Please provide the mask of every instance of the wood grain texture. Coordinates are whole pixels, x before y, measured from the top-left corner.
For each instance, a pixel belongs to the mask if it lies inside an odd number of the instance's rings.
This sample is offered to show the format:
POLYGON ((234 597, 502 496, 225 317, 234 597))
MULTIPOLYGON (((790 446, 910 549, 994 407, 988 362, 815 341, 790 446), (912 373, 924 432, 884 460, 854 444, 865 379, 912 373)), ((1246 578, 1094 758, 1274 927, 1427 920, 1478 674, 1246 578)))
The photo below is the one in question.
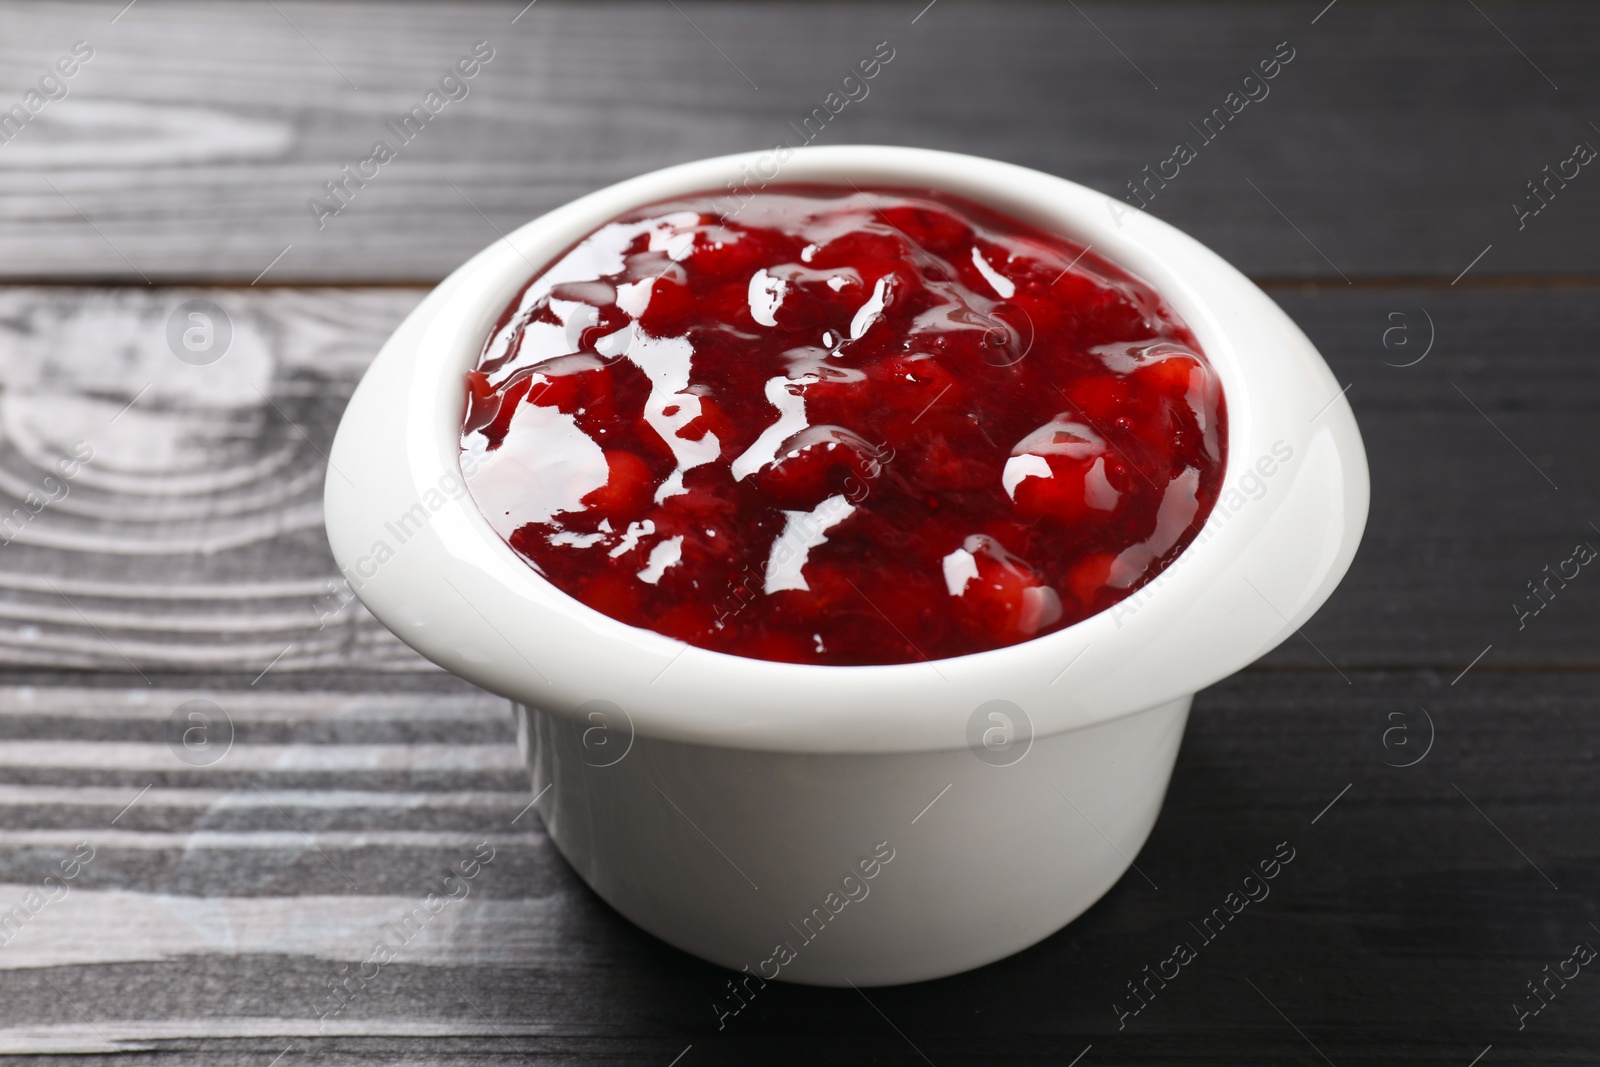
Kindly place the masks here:
POLYGON ((1318 345, 1347 389, 1367 446, 1373 482, 1371 515, 1360 553, 1347 579, 1305 631, 1313 642, 1294 638, 1266 662, 1307 667, 1430 666, 1452 678, 1492 643, 1474 671, 1555 664, 1594 668, 1600 644, 1600 581, 1584 567, 1572 582, 1548 581, 1582 542, 1600 551, 1600 444, 1592 433, 1600 398, 1594 353, 1600 349, 1600 319, 1593 289, 1514 291, 1383 288, 1352 293, 1330 286, 1319 290, 1274 289, 1274 296, 1318 345))
MULTIPOLYGON (((343 593, 322 532, 320 503, 327 448, 350 390, 382 340, 421 296, 416 290, 173 290, 42 287, 0 291, 0 543, 0 621, 0 667, 15 672, 63 669, 164 676, 197 672, 240 676, 433 671, 343 593), (166 326, 177 310, 199 295, 214 302, 232 326, 230 349, 216 363, 193 367, 173 357, 166 326), (27 517, 26 494, 44 491, 53 463, 83 440, 95 455, 36 516, 27 517)), ((1269 657, 1265 666, 1300 669, 1429 668, 1452 677, 1492 644, 1474 670, 1600 666, 1600 577, 1589 574, 1530 593, 1583 542, 1600 547, 1600 443, 1591 431, 1600 393, 1591 355, 1600 347, 1600 317, 1591 288, 1532 292, 1321 288, 1274 292, 1331 361, 1361 422, 1374 474, 1373 512, 1364 545, 1350 576, 1304 632, 1269 657)))
POLYGON ((1310 287, 1274 291, 1329 357, 1360 417, 1375 470, 1373 524, 1352 576, 1306 631, 1255 668, 1201 695, 1162 819, 1138 861, 1160 890, 1134 876, 1068 929, 1014 959, 950 980, 870 994, 776 987, 719 1031, 711 1006, 725 976, 631 928, 581 886, 539 828, 502 703, 430 669, 352 605, 318 629, 318 596, 334 573, 314 517, 325 448, 355 376, 419 291, 27 288, 0 290, 0 491, 41 483, 53 458, 80 438, 96 447, 68 492, 0 546, 1 638, 13 684, 0 686, 0 922, 84 843, 95 853, 66 895, 12 930, 0 950, 0 1052, 101 1058, 144 1049, 164 1063, 264 1063, 276 1056, 386 1063, 666 1063, 692 1044, 688 1063, 829 1062, 1065 1063, 1092 1044, 1092 1062, 1250 1063, 1465 1063, 1484 1048, 1546 1063, 1585 1063, 1596 1040, 1592 994, 1579 982, 1521 1031, 1511 1002, 1589 930, 1600 851, 1594 825, 1596 591, 1575 580, 1519 632, 1506 600, 1593 515, 1596 310, 1591 292, 1310 287), (482 878, 328 1024, 317 1007, 382 924, 406 912, 483 841, 496 851, 482 878), (1272 890, 1134 1018, 1126 989, 1281 841, 1298 851, 1272 890), (165 337, 172 310, 203 295, 233 327, 228 353, 207 367, 179 362, 165 337), (180 760, 192 700, 212 701, 204 739, 232 742, 215 762, 180 760), (291 646, 263 676, 269 638, 291 646), (1459 667, 1490 641, 1495 649, 1459 679, 1459 667))
POLYGON ((725 3, 213 4, 0 4, 0 118, 77 39, 96 49, 69 89, 0 148, 0 280, 52 283, 0 288, 0 1053, 19 1063, 299 1064, 1216 1064, 1591 1064, 1600 1041, 1600 980, 1585 970, 1536 1015, 1519 1020, 1530 982, 1600 934, 1597 756, 1600 578, 1590 571, 1530 594, 1583 541, 1600 547, 1598 182, 1586 168, 1519 230, 1510 205, 1579 139, 1600 145, 1600 9, 1582 3, 1376 3, 725 3), (1113 193, 1154 165, 1285 39, 1296 58, 1150 205, 1259 278, 1327 356, 1359 419, 1373 467, 1373 518, 1352 572, 1302 635, 1198 698, 1162 816, 1132 875, 1065 931, 1002 963, 940 982, 860 993, 773 985, 719 1030, 713 1006, 728 975, 643 935, 598 900, 558 857, 537 819, 504 704, 429 666, 339 593, 319 517, 325 453, 344 402, 378 345, 419 300, 430 283, 503 231, 585 190, 670 162, 776 143, 881 39, 896 57, 818 140, 945 147, 1033 165, 1113 193), (497 50, 482 74, 320 231, 305 205, 479 39, 497 50), (331 983, 485 843, 495 857, 339 1014, 319 1021, 331 983), (1193 930, 1282 841, 1296 858, 1214 941, 1193 930), (205 366, 177 359, 190 300, 219 306, 228 351, 205 366), (1198 953, 1136 1016, 1128 988, 1181 940, 1198 953), (14 917, 81 846, 95 851, 59 899, 14 917), (81 441, 94 453, 64 479, 56 466, 81 441))
POLYGON ((0 663, 14 667, 131 670, 291 671, 320 666, 347 670, 428 669, 350 598, 331 562, 320 517, 327 448, 348 395, 377 347, 421 295, 410 291, 258 291, 235 294, 133 289, 84 291, 55 288, 0 291, 1 420, 0 473, 0 663), (194 366, 175 357, 168 324, 192 328, 183 306, 196 297, 212 301, 213 345, 228 347, 216 362, 194 366), (76 451, 90 455, 71 478, 61 478, 56 465, 76 451))
POLYGON ((1600 69, 1592 60, 1600 13, 1592 4, 1410 3, 1320 3, 938 4, 913 21, 923 4, 539 3, 512 22, 524 4, 183 3, 143 0, 112 23, 117 5, 10 3, 2 7, 0 108, 10 108, 74 41, 89 41, 95 58, 0 151, 0 277, 249 282, 271 264, 273 281, 435 280, 502 232, 579 194, 660 165, 799 139, 794 130, 881 40, 895 49, 865 98, 844 107, 815 143, 895 143, 984 154, 1058 173, 1120 197, 1185 141, 1198 153, 1149 205, 1257 277, 1455 276, 1492 244, 1474 271, 1498 274, 1600 273, 1600 253, 1586 236, 1600 220, 1600 181, 1583 169, 1539 215, 1519 222, 1511 206, 1582 140, 1600 146, 1600 69), (406 145, 389 131, 479 39, 495 50, 490 63, 406 145), (306 205, 383 138, 398 155, 320 227, 306 205), (1224 103, 1283 41, 1294 56, 1253 104, 1224 103), (1203 119, 1226 106, 1243 108, 1208 142, 1203 119))
POLYGON ((960 977, 871 993, 771 985, 719 1031, 712 1007, 725 975, 640 933, 591 896, 557 857, 525 804, 504 704, 458 689, 424 698, 323 693, 269 695, 185 689, 140 692, 0 689, 0 731, 69 748, 89 721, 103 740, 166 749, 169 710, 203 692, 217 698, 237 729, 233 750, 206 768, 168 760, 169 776, 140 796, 149 771, 131 767, 83 786, 85 768, 56 768, 51 787, 76 794, 68 805, 37 784, 30 799, 0 780, 6 826, 50 823, 51 838, 4 849, 0 902, 19 900, 86 840, 96 851, 63 898, 41 908, 0 950, 0 1053, 160 1051, 159 1063, 265 1063, 288 1047, 299 1061, 665 1064, 691 1043, 693 1063, 921 1062, 912 1045, 935 1064, 1065 1063, 1092 1043, 1094 1063, 1311 1063, 1364 1064, 1464 1064, 1490 1043, 1502 1062, 1586 1063, 1599 1036, 1594 990, 1578 979, 1520 1032, 1511 1004, 1527 980, 1594 935, 1600 831, 1572 816, 1600 802, 1593 770, 1596 697, 1589 675, 1548 672, 1535 692, 1518 679, 1482 675, 1451 689, 1424 672, 1357 672, 1352 687, 1330 673, 1241 675, 1200 696, 1161 820, 1137 862, 1158 888, 1131 874, 1074 925, 1017 957, 960 977), (486 839, 495 850, 464 898, 451 903, 324 1028, 315 1013, 329 981, 486 839), (295 778, 340 746, 393 746, 400 728, 416 747, 456 737, 481 754, 477 768, 438 773, 363 769, 319 782, 295 778), (1283 841, 1295 852, 1269 891, 1206 942, 1191 929, 1283 841), (1121 1028, 1112 1002, 1133 1005, 1125 986, 1184 940, 1199 956, 1121 1028), (272 769, 251 769, 253 750, 278 746, 272 769), (1390 733, 1404 708, 1411 750, 1390 733))

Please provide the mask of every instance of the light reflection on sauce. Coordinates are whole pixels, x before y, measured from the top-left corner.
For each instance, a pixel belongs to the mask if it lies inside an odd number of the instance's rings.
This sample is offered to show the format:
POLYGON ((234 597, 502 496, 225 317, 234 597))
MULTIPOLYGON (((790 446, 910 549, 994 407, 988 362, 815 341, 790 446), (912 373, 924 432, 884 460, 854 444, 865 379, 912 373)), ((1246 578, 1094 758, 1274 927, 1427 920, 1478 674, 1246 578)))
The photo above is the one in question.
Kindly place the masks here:
POLYGON ((1148 582, 1193 539, 1219 496, 1227 419, 1219 383, 1188 330, 1150 288, 1077 244, 954 198, 923 191, 770 186, 729 219, 713 194, 648 207, 602 227, 533 279, 502 316, 470 378, 462 442, 473 497, 496 531, 549 581, 600 612, 706 648, 760 658, 826 664, 896 663, 964 654, 1022 641, 1100 612, 1148 582))

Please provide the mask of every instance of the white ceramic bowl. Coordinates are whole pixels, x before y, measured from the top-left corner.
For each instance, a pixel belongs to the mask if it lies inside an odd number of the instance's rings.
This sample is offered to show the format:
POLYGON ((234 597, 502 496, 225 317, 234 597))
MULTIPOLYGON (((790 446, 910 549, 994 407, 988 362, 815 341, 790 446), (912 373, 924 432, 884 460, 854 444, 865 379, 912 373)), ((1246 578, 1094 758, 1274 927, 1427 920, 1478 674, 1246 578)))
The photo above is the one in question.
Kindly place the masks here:
POLYGON ((801 148, 779 166, 772 152, 722 157, 669 168, 599 190, 529 223, 475 256, 432 291, 386 343, 354 394, 334 442, 325 496, 327 529, 337 562, 364 604, 405 642, 444 668, 514 701, 539 813, 562 854, 603 899, 666 942, 738 971, 751 992, 765 979, 860 987, 929 979, 989 963, 1041 940, 1084 911, 1124 874, 1150 831, 1164 796, 1193 693, 1243 667, 1291 635, 1326 599, 1349 567, 1366 521, 1369 487, 1364 451, 1352 412, 1316 349, 1272 301, 1225 261, 1178 230, 1079 185, 1035 171, 975 157, 893 147, 801 148), (927 663, 836 668, 768 662, 706 651, 604 616, 549 585, 499 538, 465 492, 457 459, 465 380, 500 312, 536 270, 607 220, 648 202, 742 183, 751 175, 792 182, 941 188, 1078 240, 1153 285, 1188 323, 1223 381, 1230 425, 1224 493, 1202 535, 1154 583, 1109 611, 1020 645, 927 663))

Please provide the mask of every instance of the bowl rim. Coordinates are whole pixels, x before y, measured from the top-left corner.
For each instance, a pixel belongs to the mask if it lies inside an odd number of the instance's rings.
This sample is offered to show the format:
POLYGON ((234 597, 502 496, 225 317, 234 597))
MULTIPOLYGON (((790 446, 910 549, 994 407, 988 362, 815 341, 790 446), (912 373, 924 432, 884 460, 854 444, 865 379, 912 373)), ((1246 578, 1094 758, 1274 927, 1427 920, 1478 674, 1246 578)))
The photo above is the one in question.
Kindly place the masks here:
POLYGON ((351 399, 331 449, 324 499, 328 534, 338 566, 368 609, 408 645, 446 669, 511 699, 596 722, 614 742, 620 732, 727 747, 794 751, 879 752, 979 747, 989 710, 1002 709, 1015 722, 1014 744, 1167 703, 1234 672, 1288 637, 1330 595, 1353 559, 1367 517, 1369 486, 1364 450, 1349 402, 1310 341, 1261 290, 1209 249, 1163 221, 1064 179, 999 161, 924 149, 878 146, 780 148, 673 165, 590 193, 520 226, 467 261, 425 298, 381 349, 351 399), (1201 534, 1153 582, 1105 612, 1020 644, 949 658, 904 664, 841 666, 777 663, 706 650, 607 617, 551 585, 500 539, 464 488, 458 443, 466 380, 497 317, 530 277, 598 226, 637 206, 752 180, 751 187, 789 183, 936 188, 1076 239, 1155 289, 1188 324, 1221 379, 1230 417, 1223 494, 1201 534))

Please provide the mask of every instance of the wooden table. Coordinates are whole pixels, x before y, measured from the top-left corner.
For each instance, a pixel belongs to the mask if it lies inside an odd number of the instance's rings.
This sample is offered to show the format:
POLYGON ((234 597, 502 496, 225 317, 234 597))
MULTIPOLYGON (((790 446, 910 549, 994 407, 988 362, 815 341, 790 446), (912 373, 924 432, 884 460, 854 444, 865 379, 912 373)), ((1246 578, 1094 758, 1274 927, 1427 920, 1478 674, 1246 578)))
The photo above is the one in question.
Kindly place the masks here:
POLYGON ((0 6, 0 110, 22 105, 0 153, 0 579, 0 1053, 96 1062, 137 1049, 165 1064, 448 1063, 1416 1064, 1585 1063, 1600 1055, 1600 973, 1539 982, 1600 935, 1596 669, 1600 669, 1600 572, 1541 584, 1584 544, 1599 546, 1600 172, 1571 161, 1576 144, 1600 145, 1600 8, 1571 2, 927 4, 611 3, 606 4, 109 3, 0 6), (519 222, 588 189, 659 165, 783 140, 881 41, 894 57, 816 141, 905 143, 992 155, 1123 194, 1187 141, 1200 148, 1147 204, 1256 277, 1320 346, 1348 390, 1371 452, 1374 506, 1364 548, 1341 589, 1298 638, 1199 698, 1163 816, 1131 875, 1069 928, 1009 961, 943 981, 865 993, 774 986, 720 1030, 712 1008, 726 975, 642 935, 596 899, 560 861, 532 814, 504 703, 433 670, 337 593, 319 516, 324 454, 347 395, 379 342, 442 273, 519 222), (1297 857, 1278 880, 1134 1017, 1128 988, 1285 840, 1297 857), (447 868, 492 849, 493 861, 339 1013, 317 1018, 381 927, 441 887, 447 868), (331 202, 324 185, 355 165, 481 40, 493 55, 372 180, 331 202), (230 334, 221 359, 176 359, 191 300, 210 301, 230 334), (1244 79, 1274 54, 1290 55, 1268 83, 1244 79))

